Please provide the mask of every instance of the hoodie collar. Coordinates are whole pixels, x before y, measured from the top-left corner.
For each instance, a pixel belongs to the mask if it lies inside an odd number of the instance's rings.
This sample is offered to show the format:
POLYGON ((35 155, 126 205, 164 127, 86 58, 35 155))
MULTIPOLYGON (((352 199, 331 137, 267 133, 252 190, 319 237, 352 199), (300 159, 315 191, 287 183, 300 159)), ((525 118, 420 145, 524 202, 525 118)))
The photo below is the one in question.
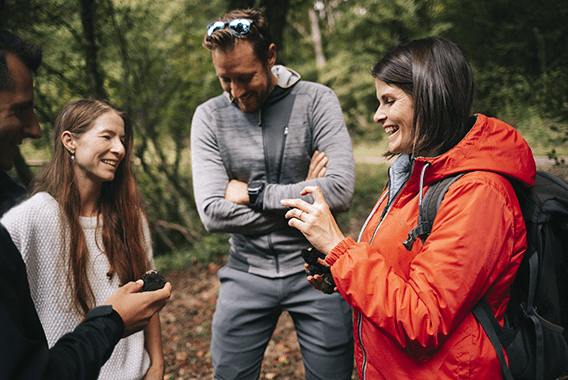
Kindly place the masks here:
MULTIPOLYGON (((271 90, 271 92, 265 102, 266 103, 270 102, 271 103, 280 99, 298 82, 300 81, 301 77, 298 73, 281 65, 274 65, 271 69, 272 73, 278 78, 278 82, 271 90)), ((229 92, 224 91, 224 94, 231 103, 233 103, 234 99, 229 92)))

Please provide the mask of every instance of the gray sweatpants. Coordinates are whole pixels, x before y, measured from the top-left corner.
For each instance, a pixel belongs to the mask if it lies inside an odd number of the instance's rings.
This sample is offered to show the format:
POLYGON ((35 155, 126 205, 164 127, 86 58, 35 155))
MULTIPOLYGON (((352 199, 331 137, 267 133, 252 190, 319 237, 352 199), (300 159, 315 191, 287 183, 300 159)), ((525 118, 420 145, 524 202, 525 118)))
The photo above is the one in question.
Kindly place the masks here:
POLYGON ((219 270, 218 275, 221 282, 221 286, 212 324, 211 356, 217 380, 242 379, 258 379, 265 350, 282 311, 288 311, 294 322, 298 339, 300 345, 307 379, 343 379, 351 379, 353 368, 353 349, 352 310, 339 293, 327 295, 316 290, 307 282, 305 273, 300 273, 283 278, 271 279, 236 270, 225 266, 219 270))

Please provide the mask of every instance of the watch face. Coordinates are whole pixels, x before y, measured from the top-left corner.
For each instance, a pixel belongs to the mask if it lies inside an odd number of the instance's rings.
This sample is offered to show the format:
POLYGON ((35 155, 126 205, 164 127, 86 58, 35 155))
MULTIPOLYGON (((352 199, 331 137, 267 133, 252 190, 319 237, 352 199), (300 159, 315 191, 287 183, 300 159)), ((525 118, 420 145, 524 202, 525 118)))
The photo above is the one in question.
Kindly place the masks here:
POLYGON ((250 183, 248 186, 248 191, 251 192, 256 192, 260 191, 263 187, 264 184, 262 182, 258 182, 257 181, 250 183))

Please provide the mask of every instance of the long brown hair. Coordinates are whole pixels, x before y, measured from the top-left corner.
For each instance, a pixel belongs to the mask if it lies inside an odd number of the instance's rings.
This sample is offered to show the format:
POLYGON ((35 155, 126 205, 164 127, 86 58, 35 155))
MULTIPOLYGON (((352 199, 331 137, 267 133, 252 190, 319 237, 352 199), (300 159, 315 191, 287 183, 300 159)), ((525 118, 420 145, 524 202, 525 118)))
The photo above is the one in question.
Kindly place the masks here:
POLYGON ((66 105, 56 119, 54 134, 54 149, 52 159, 32 183, 32 194, 48 192, 60 205, 62 221, 61 225, 67 227, 61 237, 66 240, 65 236, 70 237, 64 244, 69 247, 68 258, 68 284, 72 292, 72 306, 80 313, 84 315, 94 306, 94 296, 88 276, 87 266, 89 257, 85 234, 80 224, 81 201, 74 174, 73 161, 61 140, 62 132, 67 131, 78 137, 90 129, 98 118, 106 113, 113 112, 123 119, 125 134, 125 156, 118 166, 113 181, 103 183, 97 205, 97 217, 102 216, 102 248, 110 263, 108 276, 118 275, 122 284, 139 278, 148 268, 147 254, 144 242, 143 224, 147 216, 144 211, 142 197, 136 186, 130 167, 133 147, 133 135, 132 124, 127 114, 105 102, 93 99, 78 99, 66 105))
POLYGON ((475 94, 473 75, 470 65, 461 51, 452 41, 437 37, 428 37, 401 45, 387 52, 377 63, 372 70, 372 76, 389 85, 398 87, 411 97, 414 103, 414 142, 413 153, 430 152, 441 154, 452 148, 467 134, 471 127, 468 121, 475 94))

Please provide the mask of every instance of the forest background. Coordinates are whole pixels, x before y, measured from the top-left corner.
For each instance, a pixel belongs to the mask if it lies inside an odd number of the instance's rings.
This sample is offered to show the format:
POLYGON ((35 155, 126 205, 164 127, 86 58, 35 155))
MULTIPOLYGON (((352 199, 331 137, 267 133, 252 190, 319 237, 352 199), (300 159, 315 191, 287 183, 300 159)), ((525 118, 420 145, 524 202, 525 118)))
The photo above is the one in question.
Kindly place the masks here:
MULTIPOLYGON (((208 51, 201 46, 206 26, 222 13, 238 8, 259 7, 267 13, 278 52, 278 62, 298 71, 304 79, 326 84, 337 93, 353 143, 356 162, 356 184, 352 210, 337 217, 344 232, 354 238, 386 181, 389 163, 381 158, 387 148, 384 130, 372 121, 378 103, 370 69, 389 48, 412 39, 435 35, 448 38, 459 45, 474 68, 478 97, 473 110, 502 119, 519 130, 547 169, 568 182, 568 169, 563 159, 568 155, 568 8, 567 0, 355 0, 0 0, 0 26, 28 38, 44 48, 44 62, 35 80, 36 110, 44 137, 25 143, 11 174, 26 186, 37 171, 51 156, 54 119, 66 103, 80 97, 93 97, 105 100, 127 111, 135 127, 134 175, 145 198, 152 228, 157 267, 174 286, 174 296, 160 314, 166 369, 164 379, 211 379, 213 372, 209 353, 210 327, 219 285, 215 272, 227 260, 228 235, 206 233, 198 217, 193 195, 189 142, 192 115, 199 104, 222 92, 208 51)), ((261 379, 304 379, 302 360, 290 315, 283 313, 265 353, 261 379)))
POLYGON ((208 51, 201 46, 206 26, 220 14, 235 8, 259 7, 267 13, 278 52, 278 62, 300 72, 303 78, 329 85, 338 95, 355 149, 357 164, 357 188, 352 211, 339 216, 340 224, 353 236, 385 183, 387 164, 375 164, 386 150, 384 132, 371 119, 378 104, 369 68, 391 47, 409 40, 434 35, 449 38, 460 46, 474 68, 478 95, 474 110, 506 121, 520 130, 537 155, 547 156, 562 168, 568 136, 568 2, 563 0, 414 0, 45 0, 0 0, 0 27, 13 31, 44 47, 44 63, 36 78, 36 110, 44 137, 22 146, 27 162, 20 156, 12 174, 26 184, 51 154, 53 122, 64 105, 79 96, 103 99, 127 111, 133 120, 135 129, 134 169, 138 184, 146 199, 155 243, 154 251, 162 270, 214 261, 228 252, 227 235, 208 235, 197 216, 192 189, 189 142, 192 115, 199 104, 222 92, 208 51))

